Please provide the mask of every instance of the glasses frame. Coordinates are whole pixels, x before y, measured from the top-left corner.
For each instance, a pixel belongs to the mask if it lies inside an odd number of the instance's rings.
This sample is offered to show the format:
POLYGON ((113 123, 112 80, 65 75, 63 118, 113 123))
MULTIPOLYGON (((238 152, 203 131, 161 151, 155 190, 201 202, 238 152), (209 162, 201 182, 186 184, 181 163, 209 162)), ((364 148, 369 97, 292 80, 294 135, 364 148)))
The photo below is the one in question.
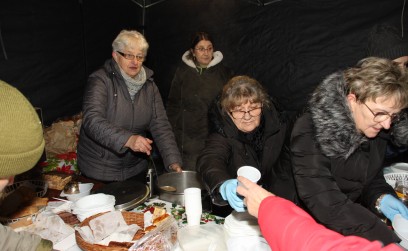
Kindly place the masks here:
POLYGON ((201 52, 199 53, 210 52, 214 50, 214 48, 212 47, 206 48, 200 47, 199 48, 195 48, 195 50, 201 52))
POLYGON ((239 111, 241 110, 235 111, 230 111, 229 114, 230 114, 232 118, 237 119, 243 119, 247 113, 250 117, 257 117, 261 115, 262 111, 262 106, 259 107, 257 107, 247 111, 239 111), (243 113, 242 117, 238 117, 234 116, 234 112, 241 112, 243 113), (253 115, 250 113, 256 110, 259 110, 257 109, 261 110, 259 112, 259 114, 255 115, 253 115))
POLYGON ((392 123, 399 121, 400 117, 400 115, 399 113, 395 114, 388 114, 390 113, 383 111, 385 112, 379 112, 375 113, 366 103, 363 103, 372 114, 374 116, 373 119, 376 122, 380 123, 390 118, 392 123), (385 119, 378 119, 379 116, 385 116, 385 119))
POLYGON ((145 60, 145 56, 134 55, 132 54, 127 54, 120 51, 116 51, 117 53, 123 57, 128 60, 132 60, 136 59, 136 61, 141 62, 143 62, 145 60))

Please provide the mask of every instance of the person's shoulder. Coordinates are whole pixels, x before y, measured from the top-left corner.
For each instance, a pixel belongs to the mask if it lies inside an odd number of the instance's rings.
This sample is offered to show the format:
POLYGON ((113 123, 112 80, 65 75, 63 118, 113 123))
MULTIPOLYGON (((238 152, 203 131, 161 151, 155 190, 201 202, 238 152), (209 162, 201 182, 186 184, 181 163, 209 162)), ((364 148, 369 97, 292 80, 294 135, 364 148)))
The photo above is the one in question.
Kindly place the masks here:
POLYGON ((311 114, 308 110, 306 110, 297 117, 293 127, 292 133, 293 135, 300 134, 308 133, 313 131, 312 115, 311 114))

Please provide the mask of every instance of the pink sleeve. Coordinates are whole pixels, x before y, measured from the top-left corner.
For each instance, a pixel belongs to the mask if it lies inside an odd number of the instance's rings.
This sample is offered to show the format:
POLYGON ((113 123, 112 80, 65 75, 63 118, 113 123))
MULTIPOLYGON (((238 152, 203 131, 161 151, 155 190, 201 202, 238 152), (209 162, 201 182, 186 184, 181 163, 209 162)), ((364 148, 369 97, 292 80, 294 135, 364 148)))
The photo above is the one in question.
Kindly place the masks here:
POLYGON ((264 199, 260 206, 258 214, 258 219, 261 230, 265 238, 273 251, 289 251, 308 250, 313 251, 317 250, 321 251, 328 250, 338 250, 375 251, 379 250, 386 251, 402 251, 400 247, 394 244, 383 247, 379 241, 372 241, 356 236, 344 236, 338 233, 328 229, 317 223, 311 216, 291 202, 282 198, 275 196, 271 196, 264 199))

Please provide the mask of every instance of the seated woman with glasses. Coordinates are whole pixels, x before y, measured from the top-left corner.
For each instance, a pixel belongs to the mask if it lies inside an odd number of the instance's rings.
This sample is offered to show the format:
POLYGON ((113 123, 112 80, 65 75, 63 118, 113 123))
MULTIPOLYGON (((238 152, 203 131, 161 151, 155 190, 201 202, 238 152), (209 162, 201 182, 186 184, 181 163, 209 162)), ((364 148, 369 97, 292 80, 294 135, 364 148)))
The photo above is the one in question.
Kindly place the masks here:
POLYGON ((391 221, 397 213, 408 219, 408 209, 398 198, 394 190, 384 179, 382 168, 388 140, 383 136, 398 119, 400 110, 408 106, 408 77, 406 71, 390 60, 371 57, 362 60, 354 67, 329 75, 316 89, 313 93, 307 110, 297 120, 294 126, 291 137, 291 157, 295 181, 299 197, 305 208, 318 222, 335 231, 347 236, 352 235, 360 236, 370 240, 379 240, 386 244, 400 241, 396 235, 381 219, 383 215, 391 221))
POLYGON ((112 43, 112 59, 107 60, 102 68, 93 73, 89 77, 87 86, 85 90, 83 104, 83 120, 80 132, 78 148, 78 165, 81 172, 86 176, 104 182, 131 180, 146 182, 146 177, 149 157, 152 153, 152 143, 157 147, 163 159, 164 165, 167 170, 181 172, 181 158, 158 88, 152 79, 153 71, 143 65, 148 49, 148 44, 143 35, 136 31, 122 30, 112 43))
POLYGON ((223 54, 219 51, 215 51, 215 45, 213 40, 207 32, 196 32, 193 36, 190 44, 190 48, 183 54, 181 64, 177 69, 172 81, 167 103, 166 110, 171 124, 175 133, 179 149, 182 155, 184 170, 196 170, 196 164, 197 158, 204 147, 205 140, 208 135, 208 109, 214 99, 221 91, 223 86, 233 75, 233 71, 223 64, 223 54))
POLYGON ((258 183, 275 194, 290 200, 295 201, 296 196, 290 167, 285 160, 289 160, 287 155, 289 148, 284 144, 288 131, 286 123, 265 90, 256 80, 246 76, 235 76, 224 87, 220 98, 216 100, 209 113, 211 126, 209 135, 204 148, 197 162, 197 169, 201 176, 205 186, 211 196, 213 203, 218 206, 224 206, 229 205, 237 211, 244 211, 243 200, 236 194, 237 182, 237 170, 242 166, 253 166, 261 171, 261 178, 258 183))

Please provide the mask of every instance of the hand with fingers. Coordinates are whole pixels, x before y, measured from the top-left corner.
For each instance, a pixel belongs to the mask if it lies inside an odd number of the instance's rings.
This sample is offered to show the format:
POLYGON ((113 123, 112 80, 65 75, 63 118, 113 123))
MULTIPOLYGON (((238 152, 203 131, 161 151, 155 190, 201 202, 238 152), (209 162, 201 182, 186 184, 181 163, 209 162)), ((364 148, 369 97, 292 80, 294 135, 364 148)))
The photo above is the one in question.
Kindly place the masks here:
POLYGON ((179 163, 174 163, 170 165, 169 168, 171 171, 177 172, 179 173, 183 171, 182 168, 179 163))
POLYGON ((390 220, 393 221, 395 216, 395 215, 400 214, 406 219, 408 219, 408 209, 403 203, 403 202, 398 199, 390 194, 388 194, 384 196, 380 202, 380 209, 383 214, 390 220))
POLYGON ((223 199, 228 201, 229 205, 238 212, 244 212, 245 208, 243 202, 243 198, 242 198, 236 193, 237 189, 238 183, 237 179, 230 179, 228 180, 227 180, 221 185, 219 190, 223 199))
POLYGON ((242 186, 238 186, 236 192, 241 195, 246 198, 244 198, 244 203, 246 206, 250 214, 256 217, 258 217, 258 213, 259 207, 261 203, 266 197, 271 196, 275 196, 275 195, 269 192, 260 186, 242 176, 238 176, 238 181, 242 183, 242 186))
POLYGON ((152 154, 151 153, 152 148, 151 143, 152 145, 153 141, 149 139, 139 135, 132 135, 128 140, 125 145, 125 147, 127 147, 131 149, 135 152, 140 152, 145 153, 148 155, 152 154))

